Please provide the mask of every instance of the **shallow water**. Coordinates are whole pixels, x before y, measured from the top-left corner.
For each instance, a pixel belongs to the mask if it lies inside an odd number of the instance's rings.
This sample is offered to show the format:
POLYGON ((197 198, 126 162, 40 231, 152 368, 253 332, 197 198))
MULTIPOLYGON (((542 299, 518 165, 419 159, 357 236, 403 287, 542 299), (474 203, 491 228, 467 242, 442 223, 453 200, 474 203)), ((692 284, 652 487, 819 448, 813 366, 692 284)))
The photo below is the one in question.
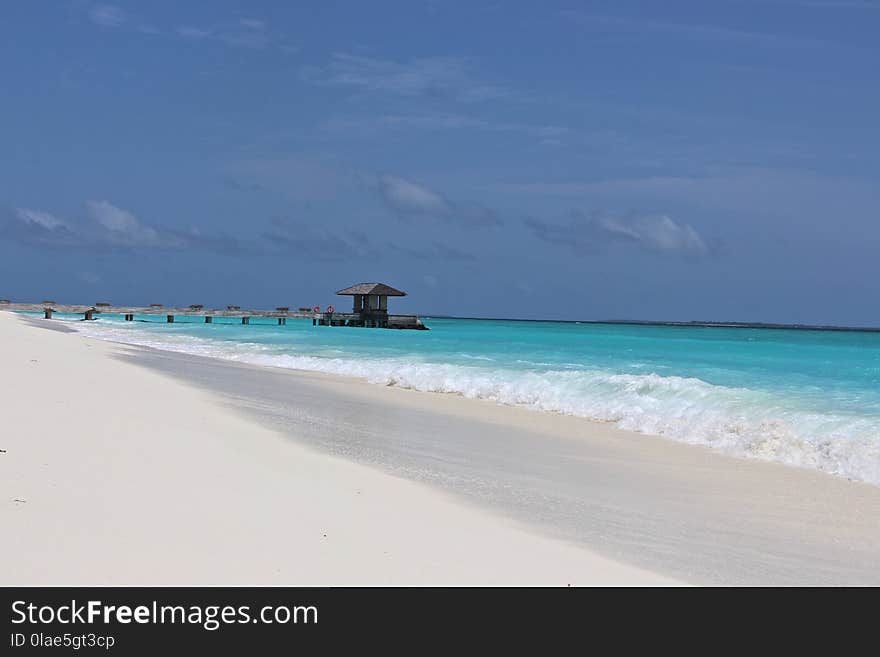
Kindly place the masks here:
POLYGON ((290 319, 281 328, 271 319, 253 319, 248 327, 231 318, 215 318, 213 324, 181 317, 171 326, 161 317, 137 316, 135 322, 124 322, 122 316, 103 315, 93 323, 55 315, 88 336, 241 362, 362 377, 375 383, 448 393, 611 422, 623 428, 709 446, 734 455, 767 459, 812 468, 880 485, 880 333, 744 328, 695 327, 446 319, 426 319, 430 332, 312 326, 311 321, 290 319))

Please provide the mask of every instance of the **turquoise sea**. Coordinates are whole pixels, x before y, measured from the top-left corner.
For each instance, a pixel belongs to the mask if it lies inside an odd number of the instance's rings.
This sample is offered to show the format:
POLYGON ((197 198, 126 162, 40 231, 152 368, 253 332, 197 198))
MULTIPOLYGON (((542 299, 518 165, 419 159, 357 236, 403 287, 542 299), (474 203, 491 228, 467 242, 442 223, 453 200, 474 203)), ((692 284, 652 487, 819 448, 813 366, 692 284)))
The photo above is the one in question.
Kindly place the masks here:
POLYGON ((232 318, 217 318, 208 326, 200 319, 179 317, 172 326, 161 317, 137 316, 135 322, 124 322, 122 316, 103 315, 93 323, 55 315, 87 335, 110 340, 249 363, 362 377, 374 383, 463 396, 610 422, 622 428, 708 446, 739 456, 762 458, 815 469, 880 485, 880 333, 831 331, 447 319, 424 319, 432 331, 405 331, 312 326, 311 320, 290 319, 281 328, 271 319, 252 319, 249 327, 232 318))

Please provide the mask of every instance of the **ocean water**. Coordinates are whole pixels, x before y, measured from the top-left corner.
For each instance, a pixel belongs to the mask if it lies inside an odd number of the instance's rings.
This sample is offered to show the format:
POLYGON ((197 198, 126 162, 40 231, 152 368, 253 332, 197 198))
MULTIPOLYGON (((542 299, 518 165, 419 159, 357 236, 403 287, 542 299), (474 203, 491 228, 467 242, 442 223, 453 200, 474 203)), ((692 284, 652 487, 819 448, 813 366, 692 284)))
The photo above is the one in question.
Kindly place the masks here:
POLYGON ((103 315, 93 323, 55 315, 84 334, 103 339, 248 363, 361 377, 375 383, 468 397, 609 422, 625 429, 707 446, 738 456, 774 460, 880 485, 880 333, 796 330, 443 319, 424 319, 432 331, 405 331, 312 326, 311 320, 288 319, 287 326, 275 326, 275 320, 253 318, 249 327, 232 318, 217 318, 207 326, 201 319, 179 317, 174 325, 165 324, 164 317, 136 316, 135 322, 124 322, 122 316, 103 315))

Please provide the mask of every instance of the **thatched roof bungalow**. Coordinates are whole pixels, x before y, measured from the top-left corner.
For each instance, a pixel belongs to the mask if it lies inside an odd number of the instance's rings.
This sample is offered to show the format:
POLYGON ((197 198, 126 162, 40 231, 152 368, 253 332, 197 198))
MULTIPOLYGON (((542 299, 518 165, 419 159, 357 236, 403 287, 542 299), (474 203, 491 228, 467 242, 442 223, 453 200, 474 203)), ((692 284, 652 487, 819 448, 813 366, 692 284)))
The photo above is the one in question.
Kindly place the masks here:
POLYGON ((387 315, 388 308, 387 301, 389 296, 399 297, 406 296, 406 293, 383 283, 360 283, 338 291, 336 295, 353 296, 353 312, 358 314, 387 315))

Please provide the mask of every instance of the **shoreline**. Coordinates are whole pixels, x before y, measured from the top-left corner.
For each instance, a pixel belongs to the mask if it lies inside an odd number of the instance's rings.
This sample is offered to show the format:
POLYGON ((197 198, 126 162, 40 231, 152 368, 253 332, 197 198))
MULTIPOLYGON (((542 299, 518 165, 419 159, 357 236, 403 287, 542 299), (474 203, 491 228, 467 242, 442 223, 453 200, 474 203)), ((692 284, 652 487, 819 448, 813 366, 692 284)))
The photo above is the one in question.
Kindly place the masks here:
MULTIPOLYGON (((835 448, 850 448, 863 450, 857 454, 870 462, 873 448, 858 440, 846 441, 832 434, 831 439, 840 443, 828 445, 819 440, 801 439, 794 431, 778 436, 754 425, 741 429, 739 415, 721 417, 722 431, 715 432, 710 428, 693 432, 692 426, 700 426, 700 417, 690 417, 689 423, 677 423, 675 414, 652 416, 649 408, 646 416, 637 412, 620 414, 620 409, 614 409, 610 418, 602 420, 604 409, 582 408, 559 402, 550 395, 523 400, 514 388, 513 394, 503 390, 500 394, 484 381, 477 381, 484 389, 474 392, 461 384, 443 382, 440 389, 435 388, 436 379, 427 383, 416 374, 383 371, 381 361, 372 370, 357 369, 357 363, 347 362, 343 368, 310 367, 311 363, 277 364, 255 360, 247 353, 243 359, 223 353, 206 353, 185 348, 178 348, 152 340, 134 339, 121 335, 96 335, 85 325, 83 330, 75 329, 87 336, 140 348, 220 359, 225 362, 242 364, 248 363, 256 367, 295 372, 300 375, 314 374, 327 377, 329 381, 353 381, 421 392, 439 393, 443 396, 459 397, 511 408, 517 408, 554 415, 572 416, 601 427, 613 426, 626 435, 638 434, 676 443, 708 448, 736 459, 757 460, 775 463, 788 467, 802 468, 826 475, 880 487, 876 473, 862 463, 837 452, 835 448), (671 424, 658 430, 654 425, 671 420, 671 424)), ((716 386, 698 378, 692 379, 680 375, 671 377, 687 384, 695 380, 700 385, 724 391, 724 386, 716 386)), ((631 399, 626 408, 644 412, 639 399, 631 399)), ((56 326, 75 325, 80 323, 67 319, 56 326)), ((684 391, 702 393, 706 390, 684 391)))
POLYGON ((315 451, 241 415, 214 394, 122 361, 123 346, 54 330, 40 331, 8 313, 0 313, 0 353, 6 372, 0 392, 4 405, 0 463, 5 539, 0 550, 0 583, 7 585, 367 585, 582 584, 673 585, 676 580, 612 560, 560 540, 544 537, 415 483, 315 451))
POLYGON ((460 397, 376 385, 355 378, 254 365, 136 346, 122 359, 177 377, 221 395, 227 403, 259 422, 317 449, 437 488, 466 502, 550 536, 679 580, 704 584, 823 584, 880 582, 880 487, 774 462, 728 456, 709 448, 623 430, 609 424, 460 397), (358 432, 351 421, 365 418, 368 425, 384 422, 382 432, 358 432), (295 412, 283 407, 292 396, 300 405, 295 412))
MULTIPOLYGON (((109 346, 114 358, 204 391, 239 416, 285 438, 286 445, 354 463, 413 484, 433 496, 439 494, 490 522, 510 523, 530 533, 617 563, 679 581, 722 584, 875 583, 880 580, 880 488, 782 464, 726 456, 708 448, 625 431, 603 423, 447 395, 435 395, 393 387, 382 387, 342 376, 245 364, 90 339, 81 335, 69 339, 109 346), (381 420, 389 429, 379 434, 358 424, 366 416, 368 428, 381 420)), ((22 320, 40 325, 43 320, 22 320)))

